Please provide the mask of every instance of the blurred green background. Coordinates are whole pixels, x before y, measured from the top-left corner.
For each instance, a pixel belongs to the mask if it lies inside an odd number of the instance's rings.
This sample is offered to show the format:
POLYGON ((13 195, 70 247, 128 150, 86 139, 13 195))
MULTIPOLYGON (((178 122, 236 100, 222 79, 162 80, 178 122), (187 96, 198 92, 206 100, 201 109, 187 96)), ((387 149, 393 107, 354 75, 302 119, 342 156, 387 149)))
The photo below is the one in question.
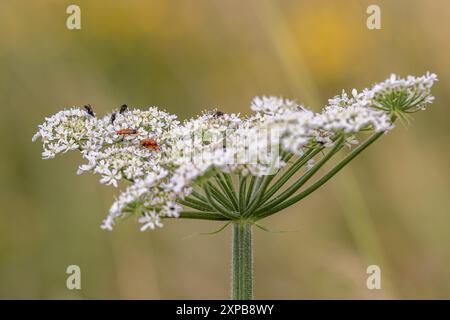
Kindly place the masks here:
POLYGON ((163 299, 176 298, 227 298, 229 287, 230 231, 226 230, 218 235, 186 237, 195 233, 212 231, 220 227, 219 223, 196 221, 167 221, 164 229, 142 233, 132 220, 119 225, 112 233, 100 230, 99 226, 118 190, 98 184, 98 176, 75 176, 79 155, 68 154, 49 161, 40 160, 41 145, 31 143, 31 137, 45 117, 67 106, 91 103, 100 114, 122 104, 144 107, 157 105, 185 119, 206 108, 217 107, 226 112, 247 112, 250 100, 256 95, 271 94, 295 98, 317 110, 342 89, 362 88, 385 79, 391 72, 420 75, 429 70, 437 73, 440 79, 435 88, 436 102, 425 112, 417 113, 410 127, 399 124, 395 130, 379 141, 323 188, 295 206, 263 222, 271 230, 292 230, 286 233, 271 233, 255 230, 255 297, 260 298, 344 298, 450 298, 450 154, 449 143, 450 61, 449 57, 450 1, 443 0, 358 1, 354 0, 292 1, 249 0, 143 1, 62 1, 0 0, 0 148, 0 298, 163 299), (66 267, 72 264, 80 265, 82 273, 82 290, 66 290, 66 267), (74 3, 81 7, 82 30, 66 30, 66 6, 74 3), (367 290, 366 269, 369 264, 379 264, 382 271, 382 290, 367 290), (368 30, 366 8, 372 2, 381 6, 382 30, 368 30))

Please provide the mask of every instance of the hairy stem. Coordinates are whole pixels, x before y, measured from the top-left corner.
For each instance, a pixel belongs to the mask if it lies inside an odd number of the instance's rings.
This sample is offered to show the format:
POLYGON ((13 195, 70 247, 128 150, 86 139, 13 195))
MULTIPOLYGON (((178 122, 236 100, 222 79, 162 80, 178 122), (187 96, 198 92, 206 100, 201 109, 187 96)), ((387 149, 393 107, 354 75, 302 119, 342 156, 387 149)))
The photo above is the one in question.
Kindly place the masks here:
POLYGON ((232 289, 231 298, 234 300, 250 300, 253 296, 253 268, 252 245, 252 235, 251 224, 244 221, 233 222, 232 233, 232 289))

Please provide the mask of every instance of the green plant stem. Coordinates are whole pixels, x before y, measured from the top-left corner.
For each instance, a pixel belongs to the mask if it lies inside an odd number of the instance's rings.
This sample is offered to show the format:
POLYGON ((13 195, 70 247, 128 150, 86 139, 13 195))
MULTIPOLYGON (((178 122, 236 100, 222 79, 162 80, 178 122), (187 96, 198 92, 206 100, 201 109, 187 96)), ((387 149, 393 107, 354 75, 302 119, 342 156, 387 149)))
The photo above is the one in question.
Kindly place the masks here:
POLYGON ((343 168, 353 159, 358 155, 365 149, 385 133, 383 132, 379 132, 374 134, 363 143, 356 148, 351 152, 335 166, 317 181, 303 191, 297 195, 274 207, 268 210, 263 210, 263 207, 259 213, 257 211, 258 219, 261 219, 279 211, 299 201, 307 196, 316 190, 334 176, 338 172, 343 168))
POLYGON ((334 147, 319 161, 303 175, 300 179, 296 181, 284 191, 257 211, 263 212, 269 211, 273 208, 281 204, 292 195, 299 189, 333 156, 343 147, 343 140, 341 137, 336 143, 334 147))
POLYGON ((212 195, 211 192, 211 187, 207 182, 204 186, 205 188, 206 196, 210 205, 212 206, 217 213, 222 215, 230 220, 235 219, 239 215, 235 212, 229 212, 229 208, 222 207, 221 205, 214 200, 212 195))
POLYGON ((214 199, 224 207, 224 208, 235 211, 231 202, 215 187, 212 183, 208 182, 207 183, 210 188, 211 193, 214 199))
POLYGON ((242 216, 246 217, 250 216, 258 207, 261 202, 262 199, 266 189, 274 177, 274 175, 270 175, 272 176, 266 176, 259 178, 261 182, 259 185, 259 187, 256 191, 255 196, 251 201, 247 207, 245 214, 242 216))
POLYGON ((188 197, 183 200, 184 199, 178 199, 178 203, 182 204, 183 205, 197 210, 210 212, 215 210, 207 203, 201 202, 202 201, 197 201, 194 199, 188 197))
POLYGON ((318 153, 325 148, 322 146, 318 148, 310 150, 301 157, 293 164, 286 171, 265 193, 263 197, 262 202, 263 203, 272 197, 293 175, 304 165, 318 153))
POLYGON ((234 206, 237 208, 238 208, 238 200, 236 195, 236 191, 234 187, 233 181, 229 173, 223 172, 222 173, 222 178, 229 191, 229 195, 233 201, 234 206))
MULTIPOLYGON (((181 211, 179 218, 186 219, 193 219, 210 220, 223 221, 227 221, 230 219, 222 215, 218 214, 214 212, 207 212, 187 211, 183 211, 182 213, 181 211)), ((174 218, 176 217, 162 217, 166 219, 174 218)))
POLYGON ((198 192, 194 190, 193 190, 191 194, 192 196, 205 203, 207 203, 207 199, 201 194, 198 192))
POLYGON ((247 178, 242 176, 239 176, 239 198, 238 196, 239 202, 239 212, 242 216, 242 214, 245 210, 246 206, 246 186, 247 178))
POLYGON ((251 175, 250 182, 248 189, 246 193, 246 204, 248 205, 250 203, 252 194, 253 194, 255 185, 256 177, 251 175))
POLYGON ((253 296, 253 267, 252 244, 252 232, 250 223, 245 221, 238 221, 233 222, 232 231, 232 289, 231 298, 234 300, 250 300, 253 296))
POLYGON ((232 182, 231 181, 231 185, 226 181, 220 172, 218 172, 215 177, 216 180, 218 184, 221 189, 226 195, 229 200, 232 203, 234 210, 238 211, 237 210, 239 209, 236 196, 234 193, 234 190, 232 186, 232 182))

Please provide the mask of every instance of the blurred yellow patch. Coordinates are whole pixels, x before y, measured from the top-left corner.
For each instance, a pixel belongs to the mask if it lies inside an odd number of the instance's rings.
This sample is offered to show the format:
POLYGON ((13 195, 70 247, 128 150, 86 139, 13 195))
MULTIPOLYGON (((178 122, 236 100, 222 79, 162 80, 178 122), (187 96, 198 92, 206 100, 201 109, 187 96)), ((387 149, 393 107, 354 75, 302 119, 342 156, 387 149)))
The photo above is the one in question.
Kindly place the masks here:
POLYGON ((366 24, 365 10, 359 6, 346 5, 341 3, 320 2, 313 6, 307 5, 299 5, 294 12, 294 17, 290 19, 293 33, 308 65, 317 78, 334 79, 338 73, 346 72, 346 70, 354 61, 359 53, 366 44, 366 40, 363 34, 366 24), (354 17, 361 17, 360 21, 354 17))

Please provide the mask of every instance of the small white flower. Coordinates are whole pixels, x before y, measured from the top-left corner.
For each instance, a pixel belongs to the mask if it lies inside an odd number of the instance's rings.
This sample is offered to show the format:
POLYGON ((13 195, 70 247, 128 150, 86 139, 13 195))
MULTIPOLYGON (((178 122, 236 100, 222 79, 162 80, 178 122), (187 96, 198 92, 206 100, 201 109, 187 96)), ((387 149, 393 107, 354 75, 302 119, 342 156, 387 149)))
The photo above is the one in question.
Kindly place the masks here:
POLYGON ((169 217, 179 217, 181 210, 182 212, 182 207, 179 205, 175 203, 170 202, 165 205, 164 205, 162 210, 165 215, 169 217))
POLYGON ((111 184, 115 187, 119 186, 118 185, 117 183, 118 181, 121 177, 120 173, 116 172, 118 171, 114 169, 112 170, 107 169, 101 174, 103 175, 100 181, 100 183, 108 185, 112 185, 111 184))
POLYGON ((153 211, 145 212, 144 216, 140 217, 138 220, 139 224, 140 223, 144 225, 139 229, 142 231, 149 229, 153 230, 157 227, 161 228, 163 226, 158 215, 153 211))
POLYGON ((284 99, 280 97, 270 96, 263 96, 261 97, 255 97, 251 103, 251 108, 253 111, 266 113, 273 114, 284 109, 288 109, 303 108, 299 106, 294 102, 290 100, 284 99))
POLYGON ((103 223, 101 225, 101 229, 105 230, 112 231, 113 229, 114 220, 109 216, 103 221, 103 223))

